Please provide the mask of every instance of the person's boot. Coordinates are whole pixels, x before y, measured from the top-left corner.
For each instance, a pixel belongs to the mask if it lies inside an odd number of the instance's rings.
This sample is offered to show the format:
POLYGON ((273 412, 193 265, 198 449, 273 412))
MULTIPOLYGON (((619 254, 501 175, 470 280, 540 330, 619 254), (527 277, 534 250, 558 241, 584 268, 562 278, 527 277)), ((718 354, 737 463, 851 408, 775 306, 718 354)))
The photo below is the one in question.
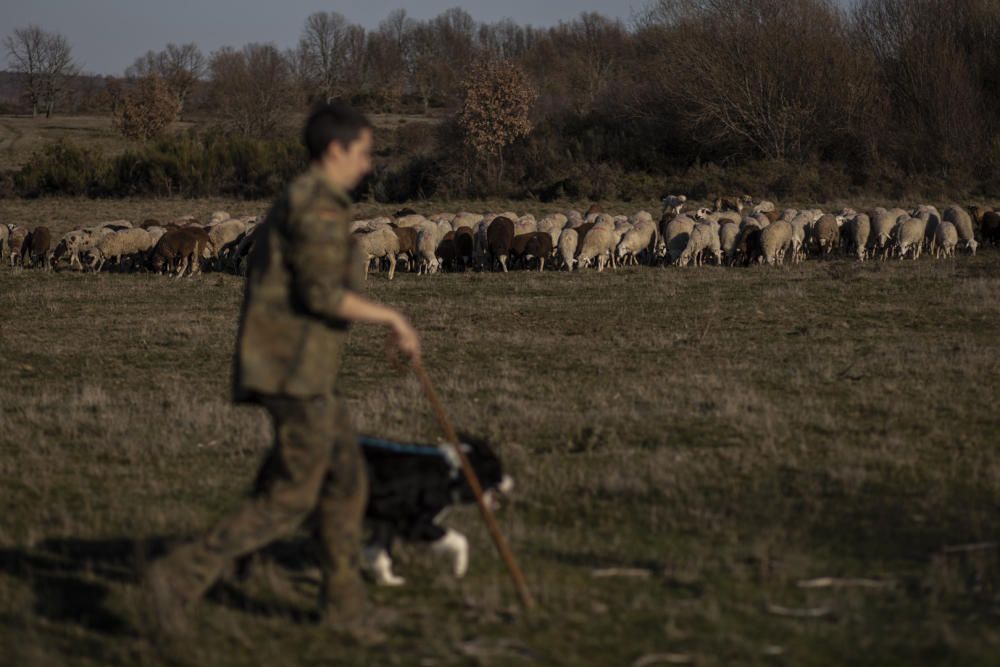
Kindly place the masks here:
POLYGON ((352 576, 338 577, 336 581, 326 577, 321 588, 320 605, 321 623, 333 631, 341 634, 359 644, 365 646, 379 645, 387 640, 386 628, 394 622, 396 616, 369 603, 363 582, 356 572, 352 576))

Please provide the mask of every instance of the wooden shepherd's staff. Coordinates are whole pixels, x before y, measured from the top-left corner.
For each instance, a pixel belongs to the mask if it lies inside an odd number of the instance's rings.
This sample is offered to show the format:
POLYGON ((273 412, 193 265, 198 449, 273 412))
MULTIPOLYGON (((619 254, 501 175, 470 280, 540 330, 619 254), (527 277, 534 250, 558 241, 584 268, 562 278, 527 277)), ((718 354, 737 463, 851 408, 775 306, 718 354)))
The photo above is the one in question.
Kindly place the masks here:
POLYGON ((413 369, 422 386, 424 392, 430 401, 434 414, 448 441, 457 453, 466 479, 475 497, 477 504, 498 551, 510 573, 524 609, 534 608, 534 602, 527 588, 523 574, 503 536, 490 508, 486 504, 478 478, 461 447, 455 431, 449 420, 424 368, 418 359, 411 360, 413 369))

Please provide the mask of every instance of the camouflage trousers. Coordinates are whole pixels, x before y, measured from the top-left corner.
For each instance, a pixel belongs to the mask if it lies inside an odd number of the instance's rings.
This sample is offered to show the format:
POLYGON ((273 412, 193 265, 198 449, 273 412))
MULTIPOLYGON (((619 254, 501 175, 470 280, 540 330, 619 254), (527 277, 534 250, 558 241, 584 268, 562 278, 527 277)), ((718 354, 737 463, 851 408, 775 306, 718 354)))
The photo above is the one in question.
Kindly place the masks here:
POLYGON ((343 402, 331 396, 308 399, 285 397, 264 397, 260 400, 273 418, 275 440, 258 473, 251 496, 198 539, 178 547, 150 567, 185 604, 202 596, 234 560, 250 554, 307 522, 320 548, 323 577, 320 592, 321 609, 348 612, 364 603, 364 596, 359 567, 362 522, 367 500, 367 474, 362 454, 343 402))

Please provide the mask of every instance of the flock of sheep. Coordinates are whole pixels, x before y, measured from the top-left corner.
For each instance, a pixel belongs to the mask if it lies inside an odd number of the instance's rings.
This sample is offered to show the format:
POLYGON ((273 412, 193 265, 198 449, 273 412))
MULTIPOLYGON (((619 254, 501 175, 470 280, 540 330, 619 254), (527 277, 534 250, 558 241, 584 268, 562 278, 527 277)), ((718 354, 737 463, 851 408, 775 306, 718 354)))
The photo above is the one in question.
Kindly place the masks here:
POLYGON ((423 216, 406 209, 395 216, 356 221, 351 225, 370 267, 373 261, 388 264, 390 280, 399 261, 406 261, 409 269, 422 273, 471 268, 507 271, 513 267, 545 269, 546 264, 568 270, 633 264, 696 265, 711 262, 721 265, 779 264, 845 252, 859 259, 918 258, 925 249, 936 257, 952 257, 958 250, 975 254, 980 242, 1000 243, 1000 212, 973 206, 970 213, 959 206, 949 206, 942 213, 932 206, 919 206, 913 210, 876 208, 862 213, 848 208, 833 214, 814 209, 778 211, 772 201, 753 202, 748 196, 717 198, 713 206, 684 214, 685 197, 672 195, 663 198, 664 209, 658 224, 646 210, 630 216, 605 214, 596 204, 585 214, 574 210, 547 215, 538 221, 533 215, 460 213, 423 216))
MULTIPOLYGON (((980 207, 949 206, 942 212, 924 204, 912 210, 876 208, 861 212, 847 208, 831 214, 815 209, 778 211, 771 201, 754 202, 748 196, 717 198, 712 207, 684 213, 685 196, 665 196, 659 223, 645 210, 631 216, 606 214, 597 204, 584 213, 574 210, 546 215, 542 219, 513 213, 441 213, 425 216, 405 208, 394 216, 355 221, 350 225, 367 268, 386 266, 391 280, 400 261, 411 271, 427 274, 450 270, 502 270, 552 267, 569 270, 634 264, 699 265, 710 263, 733 266, 791 263, 838 253, 864 259, 917 258, 925 251, 937 258, 952 256, 958 251, 974 254, 981 242, 1000 244, 1000 212, 980 207)), ((27 228, 15 225, 0 225, 0 250, 11 265, 57 267, 64 265, 97 272, 107 267, 191 276, 205 268, 243 273, 258 227, 256 217, 233 218, 219 210, 204 225, 190 216, 165 223, 150 219, 135 227, 122 219, 68 232, 55 242, 47 227, 27 228)))
POLYGON ((53 237, 48 227, 40 226, 30 230, 17 225, 0 225, 0 250, 4 259, 9 259, 12 266, 56 268, 63 266, 85 270, 98 271, 105 267, 127 270, 146 269, 157 273, 167 272, 179 276, 196 274, 204 267, 233 268, 232 260, 239 255, 245 256, 252 244, 253 239, 250 233, 256 225, 256 217, 232 218, 226 212, 216 212, 208 223, 202 224, 190 216, 165 223, 150 218, 136 227, 128 220, 115 220, 68 232, 53 243, 53 237))

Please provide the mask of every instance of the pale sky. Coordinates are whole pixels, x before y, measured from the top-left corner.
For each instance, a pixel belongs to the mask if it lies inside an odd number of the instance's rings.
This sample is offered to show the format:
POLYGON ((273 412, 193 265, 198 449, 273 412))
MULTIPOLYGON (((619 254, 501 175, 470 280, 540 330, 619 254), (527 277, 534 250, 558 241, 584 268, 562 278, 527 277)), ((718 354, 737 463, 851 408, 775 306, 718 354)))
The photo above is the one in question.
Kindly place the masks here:
MULTIPOLYGON (((64 33, 70 41, 75 59, 88 73, 119 74, 139 56, 151 49, 160 51, 169 41, 180 44, 194 41, 206 54, 225 45, 238 47, 251 42, 275 42, 281 49, 295 45, 306 17, 315 11, 338 11, 351 22, 373 28, 394 9, 403 8, 414 18, 425 19, 457 6, 467 10, 476 21, 491 23, 508 17, 520 24, 546 26, 574 18, 584 11, 595 11, 628 22, 646 6, 646 0, 585 0, 581 2, 566 0, 427 0, 407 3, 396 0, 366 0, 359 2, 297 0, 0 0, 0 32, 4 38, 15 28, 35 23, 45 30, 64 33)), ((7 69, 6 54, 4 50, 0 55, 0 69, 7 69)))

